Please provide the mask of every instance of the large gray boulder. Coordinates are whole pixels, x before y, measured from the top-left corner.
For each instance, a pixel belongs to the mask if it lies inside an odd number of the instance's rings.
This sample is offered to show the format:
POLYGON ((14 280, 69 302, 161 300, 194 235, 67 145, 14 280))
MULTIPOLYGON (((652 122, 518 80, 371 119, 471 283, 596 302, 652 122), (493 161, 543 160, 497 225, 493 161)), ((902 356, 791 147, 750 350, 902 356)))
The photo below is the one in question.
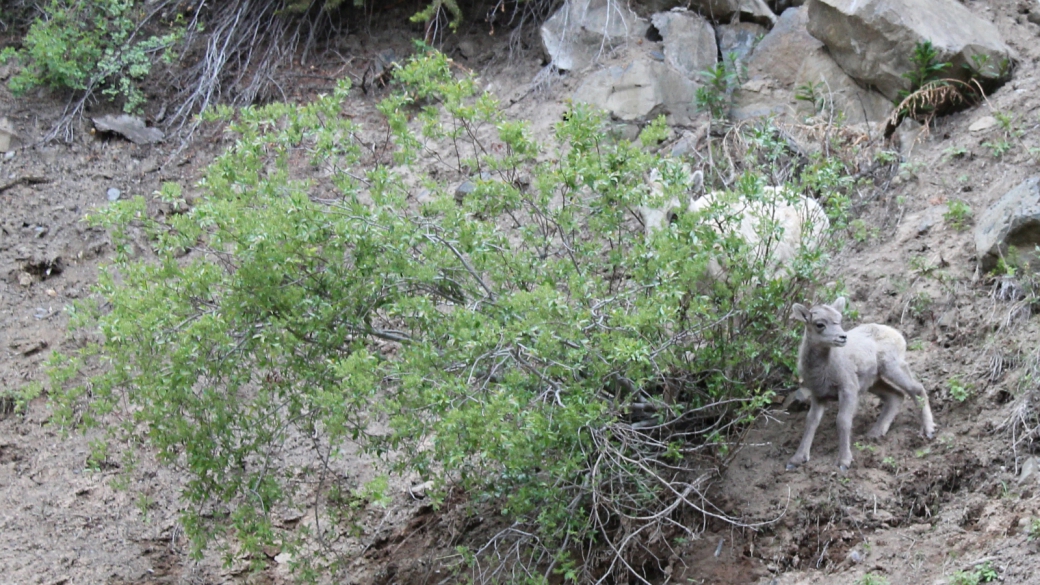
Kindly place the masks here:
POLYGON ((775 26, 755 46, 748 63, 748 72, 750 76, 763 75, 777 80, 786 85, 793 84, 802 62, 809 53, 818 51, 824 47, 823 43, 810 35, 807 29, 808 15, 806 8, 790 8, 782 13, 775 26))
POLYGON ((540 30, 545 53, 558 69, 570 71, 582 69, 590 64, 601 54, 634 39, 643 39, 650 25, 629 9, 627 3, 614 0, 567 0, 562 7, 545 22, 540 30))
POLYGON ((977 254, 981 268, 985 271, 992 270, 1002 257, 1019 267, 1029 264, 1033 270, 1040 268, 1036 246, 1040 244, 1040 177, 1034 177, 1025 181, 1008 192, 989 208, 979 217, 975 231, 975 239, 977 254))
POLYGON ((587 103, 610 113, 612 117, 624 121, 639 121, 661 114, 670 115, 672 123, 688 123, 695 113, 694 99, 697 84, 666 63, 646 56, 640 56, 626 64, 605 68, 589 75, 573 94, 574 101, 587 103))
POLYGON ((748 56, 759 40, 765 37, 769 31, 764 26, 748 22, 738 22, 738 23, 719 25, 715 27, 716 37, 719 53, 724 59, 728 59, 730 54, 735 55, 736 63, 745 63, 748 56))
POLYGON ((912 69, 910 58, 917 43, 930 41, 939 52, 939 60, 953 64, 943 74, 954 78, 967 79, 969 66, 975 65, 974 56, 987 60, 987 65, 979 74, 986 82, 999 83, 1008 70, 1000 66, 1015 57, 993 24, 980 18, 954 0, 808 0, 808 31, 827 46, 829 52, 846 73, 864 85, 877 88, 879 92, 891 100, 897 99, 900 91, 909 89, 909 81, 901 76, 912 69))
POLYGON ((695 13, 680 8, 667 12, 654 14, 650 21, 662 37, 665 61, 689 79, 696 79, 700 72, 714 67, 718 59, 718 51, 715 38, 715 31, 707 20, 695 13))
POLYGON ((690 9, 695 10, 714 22, 730 22, 734 20, 749 21, 768 27, 772 26, 776 20, 776 16, 763 0, 691 0, 688 5, 690 9))
POLYGON ((833 113, 843 112, 850 123, 883 121, 892 110, 889 101, 879 94, 860 87, 832 58, 823 43, 808 33, 808 10, 804 6, 784 10, 773 29, 756 45, 747 61, 747 68, 750 79, 738 94, 732 114, 737 119, 811 109, 811 105, 794 100, 795 91, 811 85, 833 113))

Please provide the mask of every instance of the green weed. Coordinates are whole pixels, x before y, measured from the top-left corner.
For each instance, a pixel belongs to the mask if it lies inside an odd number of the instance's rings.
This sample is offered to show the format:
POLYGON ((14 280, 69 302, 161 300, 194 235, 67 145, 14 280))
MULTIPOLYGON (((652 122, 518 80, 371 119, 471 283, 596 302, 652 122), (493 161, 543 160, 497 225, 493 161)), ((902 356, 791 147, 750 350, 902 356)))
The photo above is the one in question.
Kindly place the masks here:
POLYGON ((973 394, 972 385, 962 381, 957 377, 952 377, 948 382, 948 390, 951 397, 958 402, 963 403, 973 394))
POLYGON ((962 231, 966 229, 970 226, 972 215, 972 210, 970 206, 962 200, 956 199, 949 201, 947 210, 943 216, 945 222, 951 227, 958 231, 962 231))
POLYGON ((737 62, 736 53, 730 53, 712 68, 700 73, 705 82, 695 93, 695 103, 699 111, 707 111, 714 120, 725 120, 728 116, 728 111, 734 93, 746 77, 742 73, 742 64, 737 62))
POLYGON ((872 573, 867 573, 857 581, 857 585, 889 585, 889 580, 883 576, 872 573))

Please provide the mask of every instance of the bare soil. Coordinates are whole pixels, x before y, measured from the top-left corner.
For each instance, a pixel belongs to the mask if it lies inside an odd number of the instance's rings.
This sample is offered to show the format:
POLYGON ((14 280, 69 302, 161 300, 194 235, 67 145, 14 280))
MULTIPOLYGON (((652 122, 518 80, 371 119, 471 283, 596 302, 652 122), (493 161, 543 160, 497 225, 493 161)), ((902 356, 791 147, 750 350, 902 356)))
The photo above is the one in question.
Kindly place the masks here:
MULTIPOLYGON (((994 22, 1020 57, 1014 80, 991 96, 987 104, 944 118, 910 151, 909 162, 879 199, 861 202, 865 232, 836 255, 833 274, 849 291, 860 322, 880 321, 901 329, 909 339, 911 368, 929 391, 938 424, 937 439, 928 442, 917 435, 917 410, 908 403, 883 441, 870 442, 863 438, 877 411, 876 399, 864 396, 854 429, 856 463, 848 473, 838 473, 833 408, 816 437, 812 461, 792 473, 783 469, 801 434, 805 410, 775 407, 760 418, 712 491, 719 507, 745 526, 706 519, 702 538, 679 544, 654 572, 653 583, 859 583, 868 572, 894 583, 948 583, 952 574, 988 561, 1006 583, 1040 583, 1040 545, 1027 539, 1028 522, 1040 515, 1040 479, 1018 480, 1023 460, 1038 449, 1036 441, 1019 441, 1022 421, 1037 408, 1038 389, 1027 377, 1040 371, 1039 322, 1020 301, 1001 292, 1000 284, 977 273, 972 229, 956 230, 943 217, 951 200, 965 200, 976 216, 1013 186, 1036 173, 1040 103, 1040 27, 1027 21, 1016 2, 974 0, 969 9, 994 22), (1025 132, 1006 155, 996 158, 984 143, 1001 139, 999 127, 977 135, 967 129, 974 121, 997 112, 1010 113, 1025 132), (960 402, 949 392, 953 379, 970 389, 972 397, 960 402)), ((0 385, 9 391, 43 379, 43 365, 52 350, 77 346, 67 335, 65 306, 85 296, 112 249, 105 232, 85 225, 83 216, 108 204, 108 189, 149 198, 163 181, 177 181, 190 190, 202 168, 223 146, 220 132, 202 130, 190 144, 133 145, 119 138, 81 131, 72 144, 32 145, 61 113, 62 101, 43 93, 16 100, 0 85, 0 116, 7 116, 29 146, 0 161, 0 385)), ((51 415, 45 397, 34 400, 24 414, 12 413, 10 403, 0 409, 0 579, 12 583, 278 583, 291 581, 286 561, 273 551, 263 572, 251 575, 231 550, 229 565, 215 552, 193 561, 177 523, 179 477, 152 461, 142 461, 128 489, 116 490, 117 464, 88 472, 91 435, 67 434, 48 424, 51 415)), ((386 508, 371 506, 361 534, 343 538, 338 550, 350 560, 340 580, 351 583, 450 583, 453 547, 482 542, 503 528, 494 518, 468 517, 449 505, 437 512, 407 492, 413 478, 393 478, 394 500, 386 508)), ((537 51, 511 55, 508 41, 475 24, 444 46, 460 65, 474 71, 508 105, 509 115, 531 120, 537 133, 547 133, 576 82, 573 78, 531 86, 541 64, 537 51)), ((332 85, 321 77, 342 71, 359 79, 374 56, 387 48, 407 54, 406 34, 356 34, 345 49, 357 58, 318 66, 290 98, 303 99, 332 85)), ((356 93, 357 121, 374 124, 376 94, 356 93)), ((347 457, 341 464, 356 480, 374 472, 363 457, 347 457)), ((306 525, 305 510, 285 522, 306 525)))

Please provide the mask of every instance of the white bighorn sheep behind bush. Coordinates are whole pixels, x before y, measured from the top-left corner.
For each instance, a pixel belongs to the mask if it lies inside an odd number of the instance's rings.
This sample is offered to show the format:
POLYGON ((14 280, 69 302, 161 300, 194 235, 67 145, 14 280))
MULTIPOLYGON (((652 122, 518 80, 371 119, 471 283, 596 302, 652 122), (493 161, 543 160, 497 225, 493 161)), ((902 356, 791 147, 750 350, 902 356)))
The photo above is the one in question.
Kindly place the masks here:
MULTIPOLYGON (((711 192, 697 199, 696 194, 703 187, 703 173, 699 170, 691 174, 686 186, 690 197, 685 209, 690 213, 706 212, 714 205, 723 205, 727 216, 734 219, 727 222, 758 256, 769 255, 765 259, 774 274, 792 261, 803 245, 811 251, 820 245, 829 227, 829 221, 822 207, 812 198, 793 194, 781 187, 763 187, 763 200, 733 200, 720 192, 711 192), (772 224, 779 228, 779 237, 770 237, 772 224)), ((645 234, 648 238, 657 230, 666 226, 684 209, 679 197, 672 197, 659 206, 644 205, 636 207, 644 223, 645 234)), ((659 196, 664 191, 659 171, 653 168, 649 178, 652 194, 659 196)), ((708 265, 708 276, 717 280, 724 276, 724 270, 714 258, 708 265)), ((714 229, 721 234, 724 226, 713 222, 714 229)))
POLYGON ((931 440, 935 429, 927 393, 921 384, 914 379, 905 360, 906 344, 904 337, 896 329, 880 324, 863 324, 847 332, 840 326, 846 302, 844 297, 839 297, 833 304, 818 304, 810 308, 794 303, 792 318, 805 323, 804 332, 798 355, 798 372, 804 387, 810 391, 811 404, 803 437, 797 450, 786 465, 788 470, 808 461, 813 438, 825 410, 824 401, 838 400, 837 426, 839 445, 839 467, 845 471, 852 462, 851 429, 861 391, 869 391, 882 398, 883 406, 880 415, 867 436, 878 439, 887 433, 905 396, 914 397, 921 407, 922 436, 931 440))

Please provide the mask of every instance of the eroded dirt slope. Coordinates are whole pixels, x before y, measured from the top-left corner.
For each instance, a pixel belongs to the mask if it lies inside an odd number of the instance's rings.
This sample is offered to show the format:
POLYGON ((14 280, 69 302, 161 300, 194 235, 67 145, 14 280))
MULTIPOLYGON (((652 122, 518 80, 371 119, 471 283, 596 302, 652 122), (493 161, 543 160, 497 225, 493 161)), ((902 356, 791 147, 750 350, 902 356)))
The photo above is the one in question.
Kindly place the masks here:
MULTIPOLYGON (((760 420, 714 490, 725 511, 749 527, 710 521, 702 538, 676 547, 676 557, 662 560, 659 582, 728 583, 857 583, 869 572, 895 583, 946 583, 954 572, 988 560, 1008 583, 1040 583, 1037 544, 1026 539, 1026 526, 1040 508, 1040 483, 1017 482, 1027 443, 1015 445, 1012 430, 1030 407, 1028 375, 1037 371, 1038 323, 1018 297, 976 272, 971 229, 957 230, 944 218, 950 200, 964 200, 976 215, 1020 181, 1039 172, 1034 155, 1040 105, 1040 27, 1025 20, 1017 3, 976 1, 968 7, 994 22, 1021 57, 1014 81, 977 108, 943 119, 910 153, 909 160, 882 198, 862 203, 864 232, 835 257, 834 276, 845 283, 861 322, 886 322, 907 333, 912 367, 932 396, 939 432, 931 443, 917 436, 916 410, 907 405, 884 441, 857 443, 855 467, 847 474, 836 473, 833 409, 818 432, 812 462, 792 473, 782 469, 800 437, 805 411, 775 409, 760 420), (974 121, 997 112, 1012 115, 1021 131, 1011 150, 998 158, 986 144, 1001 140, 1000 126, 979 134, 967 130, 974 121), (951 395, 951 379, 970 389, 973 396, 962 402, 951 395)), ((145 460, 128 492, 113 489, 118 469, 86 470, 92 436, 66 436, 47 424, 50 414, 44 399, 36 399, 24 415, 4 414, 0 431, 0 581, 16 583, 215 583, 248 580, 240 562, 225 569, 216 554, 194 562, 176 524, 178 479, 174 473, 145 460)), ((201 168, 222 146, 219 134, 201 134, 189 145, 134 146, 120 139, 82 133, 74 143, 27 147, 0 163, 0 383, 10 390, 41 379, 41 365, 52 349, 76 345, 65 337, 65 306, 84 295, 111 249, 105 234, 81 221, 87 212, 108 204, 108 190, 149 197, 164 179, 192 186, 201 168)), ((449 512, 437 514, 399 489, 388 509, 372 509, 366 532, 348 548, 356 556, 345 578, 348 582, 431 583, 445 580, 438 563, 458 544, 487 538, 498 527, 473 521, 463 525, 449 512)), ((465 59, 453 40, 447 48, 505 100, 516 100, 507 111, 546 132, 576 81, 568 77, 530 92, 540 58, 532 54, 510 62, 508 46, 477 27, 463 33, 465 59)), ((0 111, 30 143, 43 134, 63 104, 42 95, 17 100, 0 87, 0 111)), ((364 57, 390 46, 406 53, 404 39, 361 35, 349 49, 364 57)), ((853 433, 861 438, 877 410, 873 398, 864 398, 853 433)), ((249 579, 270 583, 288 580, 285 564, 271 557, 268 570, 249 579)), ((358 121, 373 120, 373 96, 357 95, 358 121)), ((361 74, 363 58, 350 71, 361 74)))

